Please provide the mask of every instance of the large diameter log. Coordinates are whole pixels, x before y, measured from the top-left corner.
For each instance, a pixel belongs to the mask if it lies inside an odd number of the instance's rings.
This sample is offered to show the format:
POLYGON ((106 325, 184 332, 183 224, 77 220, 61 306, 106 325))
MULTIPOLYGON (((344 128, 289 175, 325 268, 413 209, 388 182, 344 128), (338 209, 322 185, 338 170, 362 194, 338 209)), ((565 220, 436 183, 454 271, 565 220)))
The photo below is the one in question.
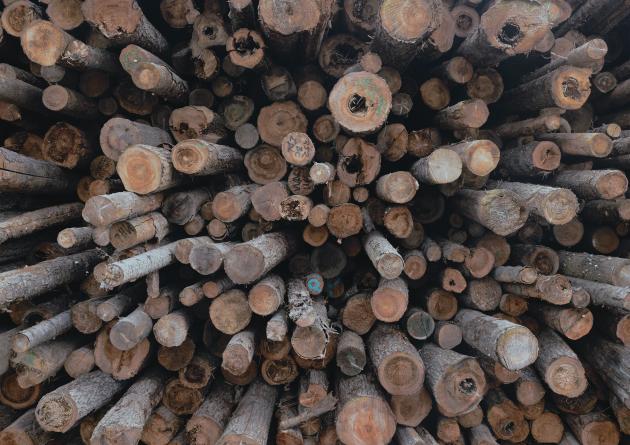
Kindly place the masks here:
POLYGON ((549 223, 555 225, 560 225, 565 224, 572 220, 576 215, 578 210, 578 201, 576 196, 570 190, 533 184, 529 184, 517 182, 497 181, 488 181, 487 188, 492 189, 498 188, 514 192, 529 212, 542 217, 549 223))
POLYGON ((505 236, 515 232, 521 228, 525 223, 527 219, 528 213, 525 207, 523 206, 515 193, 508 190, 499 189, 484 191, 464 189, 459 191, 451 201, 452 206, 463 215, 491 230, 498 235, 505 236))
POLYGON ((82 212, 82 216, 85 221, 95 226, 102 227, 108 226, 116 222, 125 220, 151 212, 160 208, 163 201, 163 194, 158 194, 143 196, 139 196, 132 192, 120 192, 107 195, 102 195, 93 197, 88 200, 85 205, 82 212))
POLYGON ((0 273, 0 307, 6 307, 11 303, 21 300, 28 299, 52 290, 60 286, 81 280, 87 276, 92 267, 105 258, 104 252, 94 249, 75 254, 60 257, 13 271, 0 273))
POLYGON ((406 67, 414 58, 417 54, 420 42, 439 26, 441 19, 439 13, 439 3, 432 0, 418 0, 411 2, 396 0, 386 0, 379 5, 376 21, 376 28, 372 45, 373 50, 382 56, 384 63, 401 69, 406 67))
POLYGON ((226 254, 224 260, 224 269, 228 277, 234 282, 238 284, 246 284, 251 283, 264 276, 272 269, 294 252, 296 247, 296 241, 291 235, 281 232, 275 232, 262 235, 247 242, 237 245, 226 254))
POLYGON ((424 379, 424 365, 417 351, 409 341, 404 333, 390 325, 379 323, 370 335, 367 344, 370 357, 378 376, 379 382, 388 393, 395 395, 408 395, 416 393, 421 389, 424 379))
POLYGON ((530 52, 551 27, 550 15, 545 10, 543 5, 526 2, 509 0, 493 3, 481 16, 479 26, 469 34, 457 51, 459 55, 464 57, 475 66, 492 66, 511 56, 530 52))
POLYGON ((34 159, 0 147, 0 189, 3 192, 17 192, 27 194, 67 194, 74 190, 76 186, 75 181, 65 170, 53 164, 46 161, 34 159))
POLYGON ((379 130, 384 124, 391 108, 392 95, 385 81, 380 77, 374 74, 366 72, 358 72, 345 75, 337 82, 331 91, 328 100, 329 109, 341 127, 352 134, 370 134, 379 130))
POLYGON ((536 360, 535 366, 539 373, 552 391, 558 394, 568 397, 577 397, 586 390, 587 382, 583 367, 578 357, 562 339, 557 333, 547 328, 542 331, 538 337, 540 348, 539 356, 536 360))
POLYGON ((343 443, 361 445, 384 445, 390 443, 394 435, 396 427, 396 420, 388 404, 370 375, 362 373, 352 377, 341 377, 337 383, 337 395, 339 399, 339 405, 337 409, 336 426, 337 435, 343 443))
POLYGON ((160 128, 118 117, 116 117, 107 121, 101 128, 99 138, 101 148, 104 154, 109 158, 115 161, 119 159, 121 154, 130 146, 138 144, 144 144, 152 146, 160 146, 163 144, 171 144, 173 140, 169 133, 160 128))
POLYGON ((58 432, 67 432, 79 421, 89 414, 109 403, 126 386, 124 382, 114 380, 111 376, 100 371, 94 371, 78 378, 44 395, 38 403, 35 412, 37 421, 44 430, 58 432))
POLYGON ((578 197, 586 200, 599 199, 614 199, 620 197, 625 194, 628 188, 628 180, 623 172, 616 170, 594 170, 574 171, 566 170, 553 176, 549 182, 549 185, 571 189, 578 197))
POLYGON ((563 66, 539 78, 507 91, 503 95, 499 105, 503 111, 516 113, 528 111, 532 112, 549 107, 557 107, 569 110, 575 110, 581 108, 587 100, 590 94, 590 80, 591 70, 587 69, 568 66, 563 66))
POLYGON ((600 376, 604 379, 607 386, 617 397, 626 408, 630 408, 630 359, 627 353, 627 347, 601 338, 601 337, 594 335, 588 345, 588 347, 583 349, 582 357, 592 365, 600 376))
POLYGON ((106 50, 90 46, 77 39, 52 23, 44 20, 37 20, 30 23, 24 30, 20 37, 21 45, 24 52, 30 60, 44 67, 50 67, 57 64, 69 68, 82 71, 94 69, 116 74, 120 73, 120 68, 114 56, 106 50))
POLYGON ((154 54, 161 56, 167 56, 168 43, 159 31, 151 24, 142 11, 136 0, 107 0, 103 1, 89 0, 82 4, 81 9, 86 20, 97 29, 108 39, 119 46, 135 43, 154 54))
POLYGON ((277 398, 277 391, 275 387, 269 385, 258 379, 251 384, 239 402, 216 445, 235 445, 244 443, 254 445, 263 445, 267 443, 271 420, 273 415, 275 403, 277 398))
POLYGON ((117 165, 117 172, 127 191, 143 194, 153 193, 177 186, 183 179, 181 176, 174 168, 171 161, 171 151, 167 149, 139 144, 128 147, 119 158, 117 165))
POLYGON ((615 445, 619 444, 621 439, 618 425, 605 413, 601 411, 594 411, 589 413, 580 415, 566 415, 564 418, 569 428, 579 441, 580 444, 587 445, 601 444, 602 445, 615 445))
MULTIPOLYGON (((630 260, 623 258, 595 255, 587 253, 563 251, 558 251, 559 263, 559 272, 571 277, 608 284, 616 286, 630 286, 630 260)), ((589 287, 584 288, 590 292, 589 287)))
POLYGON ((238 150, 231 147, 217 144, 198 139, 190 139, 182 141, 175 145, 172 152, 172 159, 174 168, 183 173, 191 175, 209 175, 232 172, 241 169, 243 162, 243 158, 241 154, 238 150))
POLYGON ((129 258, 114 262, 106 265, 103 269, 102 274, 96 277, 104 286, 111 288, 136 280, 160 269, 176 262, 175 253, 177 242, 173 242, 147 251, 129 258))
POLYGON ((149 371, 149 372, 134 382, 125 393, 101 419, 95 427, 90 440, 90 444, 102 444, 115 443, 123 445, 130 445, 137 444, 141 438, 144 427, 151 413, 161 400, 163 392, 165 377, 163 371, 149 371))
POLYGON ((553 142, 557 144, 563 153, 568 155, 583 156, 598 158, 604 158, 611 154, 613 147, 613 141, 606 134, 600 133, 543 133, 536 136, 540 139, 553 142))
POLYGON ((535 336, 525 327, 472 310, 462 308, 455 317, 456 322, 462 329, 464 341, 471 346, 479 350, 487 356, 497 361, 510 370, 519 370, 535 362, 538 355, 538 342, 535 336))
POLYGON ((430 343, 428 343, 419 350, 420 356, 425 364, 427 385, 436 401, 438 408, 442 414, 449 416, 456 416, 468 412, 478 404, 485 393, 486 383, 483 371, 475 359, 450 350, 443 349, 430 343))

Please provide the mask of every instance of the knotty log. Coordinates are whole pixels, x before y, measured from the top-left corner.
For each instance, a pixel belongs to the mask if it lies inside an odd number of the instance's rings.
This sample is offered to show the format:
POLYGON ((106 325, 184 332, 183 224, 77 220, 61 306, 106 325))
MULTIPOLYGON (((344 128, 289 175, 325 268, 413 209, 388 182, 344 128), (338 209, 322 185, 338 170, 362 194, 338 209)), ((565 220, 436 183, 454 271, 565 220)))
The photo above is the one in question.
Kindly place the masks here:
POLYGON ((42 397, 38 403, 35 412, 36 420, 42 428, 48 431, 65 432, 72 428, 76 423, 92 412, 106 405, 126 386, 124 382, 114 380, 111 376, 99 371, 94 371, 78 378, 50 392, 42 397))
POLYGON ((443 349, 428 342, 419 351, 420 356, 425 364, 427 385, 436 401, 439 411, 443 414, 449 416, 455 416, 466 413, 475 407, 480 401, 486 389, 486 382, 484 373, 475 359, 450 350, 443 349))
POLYGON ((473 310, 461 309, 455 317, 456 322, 462 329, 464 341, 471 346, 476 348, 489 357, 494 359, 510 370, 517 370, 534 363, 538 354, 538 343, 534 335, 525 327, 492 317, 473 310))

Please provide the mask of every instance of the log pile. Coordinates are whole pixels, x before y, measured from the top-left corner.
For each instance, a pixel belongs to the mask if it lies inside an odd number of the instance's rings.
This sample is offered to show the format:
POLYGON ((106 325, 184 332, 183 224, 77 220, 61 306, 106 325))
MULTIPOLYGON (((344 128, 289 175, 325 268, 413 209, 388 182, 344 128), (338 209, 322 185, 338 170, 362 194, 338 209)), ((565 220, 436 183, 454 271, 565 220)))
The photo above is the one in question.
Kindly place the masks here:
POLYGON ((0 444, 171 445, 312 445, 492 445, 505 444, 618 445, 630 441, 630 202, 626 197, 630 164, 630 55, 623 38, 630 21, 630 2, 623 0, 203 0, 3 0, 0 23, 0 444))

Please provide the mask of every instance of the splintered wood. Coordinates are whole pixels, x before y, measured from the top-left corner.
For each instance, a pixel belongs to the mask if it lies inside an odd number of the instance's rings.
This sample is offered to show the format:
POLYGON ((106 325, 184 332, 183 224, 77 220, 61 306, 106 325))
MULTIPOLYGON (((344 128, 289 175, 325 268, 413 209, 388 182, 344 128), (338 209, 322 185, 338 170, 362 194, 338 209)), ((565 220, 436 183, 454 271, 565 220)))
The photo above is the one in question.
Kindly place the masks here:
POLYGON ((630 443, 630 199, 626 198, 630 165, 630 0, 2 0, 0 10, 0 445, 338 445, 622 445, 630 443))

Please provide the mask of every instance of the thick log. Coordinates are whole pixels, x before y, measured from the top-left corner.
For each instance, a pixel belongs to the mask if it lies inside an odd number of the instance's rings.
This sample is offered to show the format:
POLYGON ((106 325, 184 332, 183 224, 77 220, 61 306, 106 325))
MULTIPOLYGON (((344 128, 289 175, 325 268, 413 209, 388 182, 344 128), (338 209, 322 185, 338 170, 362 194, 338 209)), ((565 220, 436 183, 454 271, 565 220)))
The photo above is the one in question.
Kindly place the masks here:
POLYGON ((155 147, 148 145, 139 144, 128 147, 120 156, 117 165, 117 172, 127 191, 133 192, 144 195, 157 192, 174 187, 180 184, 183 179, 179 173, 174 169, 171 158, 171 151, 163 148, 155 147))
POLYGON ((102 127, 100 131, 99 140, 102 151, 109 158, 117 162, 122 154, 128 147, 138 144, 144 144, 157 147, 166 144, 171 144, 173 141, 172 137, 165 131, 160 128, 118 117, 116 117, 107 121, 102 127))
POLYGON ((145 425, 152 411, 159 403, 162 397, 164 387, 165 375, 162 371, 152 370, 138 379, 129 387, 125 393, 100 420, 94 429, 89 443, 97 444, 114 443, 133 445, 139 442, 145 425))
POLYGON ((455 317, 456 322, 462 329, 464 341, 471 346, 476 348, 489 357, 497 361, 510 370, 518 370, 533 363, 538 355, 538 343, 535 336, 525 327, 503 320, 492 317, 473 310, 461 309, 455 317))
POLYGON ((557 174, 549 181, 549 185, 567 188, 573 191, 578 197, 586 200, 599 199, 614 199, 624 195, 628 187, 628 182, 626 177, 621 171, 617 170, 570 171, 566 170, 557 174))
POLYGON ((94 371, 78 378, 48 393, 41 398, 36 407, 35 414, 37 421, 41 427, 48 431, 65 432, 71 429, 75 424, 86 416, 109 403, 126 386, 124 382, 114 380, 111 376, 99 371, 94 371))
POLYGON ((66 359, 64 363, 64 369, 69 376, 75 379, 82 375, 87 374, 92 371, 95 365, 94 351, 92 347, 84 346, 73 351, 66 359))
POLYGON ((0 300, 0 307, 5 307, 9 304, 17 301, 30 299, 35 296, 45 293, 63 285, 78 281, 86 276, 90 269, 96 264, 104 259, 104 253, 96 250, 89 250, 80 253, 61 257, 46 261, 14 271, 0 273, 0 287, 2 296, 0 300))
POLYGON ((398 277, 402 272, 404 268, 404 262, 402 256, 393 247, 386 238, 377 231, 373 231, 365 236, 364 241, 364 248, 373 265, 384 279, 393 279, 398 277))
POLYGON ((420 356, 425 364, 427 385, 432 394, 441 413, 448 416, 457 416, 472 410, 481 400, 486 389, 486 381, 483 371, 475 359, 450 350, 443 349, 428 342, 419 351, 420 356))
POLYGON ((245 294, 241 289, 233 289, 225 292, 213 300, 209 310, 210 319, 215 328, 224 333, 230 335, 235 334, 246 328, 251 319, 252 313, 245 294))

